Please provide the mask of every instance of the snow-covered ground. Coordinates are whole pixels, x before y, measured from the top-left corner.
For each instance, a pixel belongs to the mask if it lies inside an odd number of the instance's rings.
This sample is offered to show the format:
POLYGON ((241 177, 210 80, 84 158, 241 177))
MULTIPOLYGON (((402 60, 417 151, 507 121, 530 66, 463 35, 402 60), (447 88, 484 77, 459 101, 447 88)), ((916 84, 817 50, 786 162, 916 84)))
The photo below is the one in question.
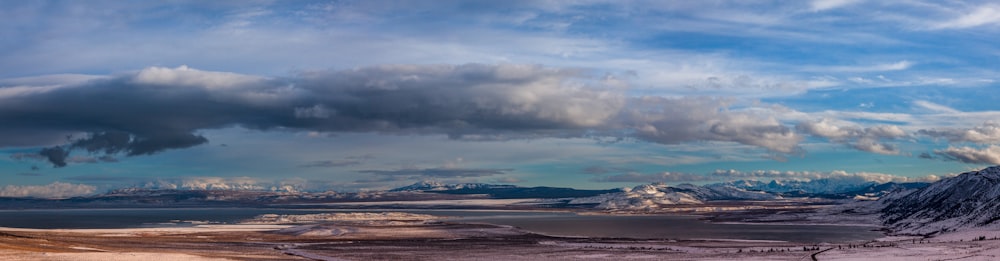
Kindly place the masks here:
POLYGON ((438 216, 400 212, 383 212, 379 213, 357 212, 349 213, 328 213, 287 215, 269 214, 259 215, 251 219, 240 222, 244 224, 295 224, 325 222, 347 221, 352 222, 383 222, 400 221, 419 222, 436 220, 442 218, 438 216))
POLYGON ((37 260, 58 261, 120 261, 143 260, 172 261, 228 261, 237 259, 217 258, 205 257, 196 255, 172 253, 152 252, 97 252, 75 253, 29 253, 0 250, 0 260, 19 261, 37 260))
POLYGON ((525 204, 534 204, 545 201, 538 199, 461 199, 459 200, 433 200, 411 201, 387 201, 365 202, 343 202, 333 203, 313 204, 311 203, 307 205, 354 206, 373 206, 396 205, 426 206, 431 205, 454 206, 503 206, 525 204))
POLYGON ((0 232, 46 232, 69 233, 77 233, 108 236, 121 235, 163 234, 180 234, 191 233, 214 232, 241 232, 270 231, 292 227, 291 225, 248 224, 225 224, 223 225, 200 225, 188 227, 172 227, 150 228, 120 228, 98 229, 48 229, 16 228, 0 227, 0 232))

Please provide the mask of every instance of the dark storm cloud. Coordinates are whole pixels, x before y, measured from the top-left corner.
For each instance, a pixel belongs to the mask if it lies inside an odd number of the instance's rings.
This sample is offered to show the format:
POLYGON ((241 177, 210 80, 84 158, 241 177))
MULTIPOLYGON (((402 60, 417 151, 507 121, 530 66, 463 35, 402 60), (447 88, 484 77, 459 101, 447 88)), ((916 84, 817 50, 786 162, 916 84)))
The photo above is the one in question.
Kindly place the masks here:
POLYGON ((305 130, 323 132, 365 132, 419 134, 445 134, 454 139, 485 140, 556 137, 582 137, 585 133, 612 136, 629 136, 652 142, 671 144, 701 140, 735 142, 764 148, 776 153, 796 153, 801 138, 773 118, 729 110, 727 101, 707 98, 670 98, 626 97, 620 83, 612 77, 594 77, 581 70, 549 68, 532 65, 387 65, 339 71, 306 72, 290 78, 267 78, 229 73, 194 70, 186 67, 170 68, 153 67, 136 72, 55 87, 11 87, 0 92, 0 132, 11 135, 0 141, 0 146, 51 146, 38 153, 57 166, 64 166, 71 151, 77 150, 96 155, 149 155, 165 150, 192 147, 209 141, 196 133, 200 130, 238 126, 253 129, 305 130), (65 140, 67 133, 80 137, 58 146, 52 146, 53 140, 65 140))
POLYGON ((69 151, 64 149, 60 147, 53 147, 51 148, 45 148, 40 150, 38 154, 43 156, 56 167, 63 167, 67 165, 66 159, 69 155, 69 151))

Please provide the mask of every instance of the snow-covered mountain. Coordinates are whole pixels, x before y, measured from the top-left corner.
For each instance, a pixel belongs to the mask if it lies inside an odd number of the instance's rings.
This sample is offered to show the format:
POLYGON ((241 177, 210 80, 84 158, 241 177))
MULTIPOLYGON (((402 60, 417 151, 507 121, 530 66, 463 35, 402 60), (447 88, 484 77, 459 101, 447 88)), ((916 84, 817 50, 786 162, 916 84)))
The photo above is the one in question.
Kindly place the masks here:
POLYGON ((389 192, 418 191, 442 191, 449 190, 472 189, 486 189, 509 188, 514 188, 517 186, 511 185, 502 185, 479 183, 469 183, 447 184, 431 181, 421 181, 410 185, 389 190, 389 192))
POLYGON ((687 205, 702 204, 706 201, 713 200, 759 200, 776 199, 781 197, 769 193, 756 191, 749 191, 731 186, 720 184, 705 186, 699 186, 688 184, 683 184, 673 187, 660 183, 654 183, 637 186, 633 188, 626 188, 619 192, 604 194, 592 197, 578 198, 572 200, 568 203, 577 205, 586 204, 596 204, 595 208, 617 210, 654 210, 659 209, 665 205, 687 205))
POLYGON ((485 195, 490 198, 501 199, 540 198, 567 198, 588 197, 608 193, 618 192, 618 189, 600 190, 589 190, 568 188, 548 187, 522 187, 511 185, 503 185, 476 183, 450 184, 444 184, 436 182, 422 181, 414 184, 390 190, 388 192, 427 192, 440 194, 463 195, 485 195))
POLYGON ((828 179, 817 179, 815 180, 802 181, 796 180, 773 180, 769 182, 754 180, 742 180, 723 183, 727 185, 748 190, 773 192, 777 193, 802 192, 812 194, 829 194, 857 190, 877 183, 871 181, 851 182, 836 181, 828 179))
POLYGON ((967 172, 954 177, 942 180, 904 195, 883 199, 879 202, 885 206, 882 210, 882 216, 883 222, 897 233, 916 234, 925 234, 985 227, 1000 227, 1000 193, 1000 166, 995 166, 976 171, 967 172))
POLYGON ((760 191, 779 194, 786 197, 814 197, 840 199, 848 199, 852 198, 859 199, 877 199, 889 193, 899 190, 921 188, 930 184, 919 182, 897 183, 893 182, 883 183, 858 179, 816 179, 807 181, 795 180, 773 180, 768 182, 753 180, 741 180, 715 184, 708 186, 730 186, 750 191, 760 191))

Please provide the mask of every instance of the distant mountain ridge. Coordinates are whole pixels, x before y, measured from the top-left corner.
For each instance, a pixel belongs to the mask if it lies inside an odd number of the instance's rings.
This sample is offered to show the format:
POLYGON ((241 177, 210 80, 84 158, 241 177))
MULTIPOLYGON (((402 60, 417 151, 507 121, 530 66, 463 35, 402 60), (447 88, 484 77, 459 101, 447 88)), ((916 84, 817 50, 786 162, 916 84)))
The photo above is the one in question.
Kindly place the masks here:
POLYGON ((785 181, 773 180, 769 182, 750 180, 745 180, 733 181, 712 185, 717 185, 730 186, 751 191, 761 191, 778 194, 788 197, 807 197, 834 198, 852 198, 858 196, 863 196, 875 198, 881 197, 890 192, 902 189, 909 189, 927 187, 931 183, 918 182, 898 183, 894 182, 882 183, 871 181, 848 181, 828 179, 817 179, 815 180, 802 181, 796 180, 783 180, 785 181))
POLYGON ((775 181, 767 182, 747 180, 701 185, 683 184, 672 186, 661 183, 646 184, 624 189, 620 192, 606 194, 584 198, 578 198, 571 200, 568 204, 590 204, 599 209, 654 211, 669 205, 694 205, 703 204, 710 201, 727 200, 773 200, 787 198, 816 198, 873 200, 897 191, 925 187, 929 183, 894 183, 858 182, 842 184, 829 180, 795 181, 775 181), (822 188, 823 184, 830 188, 822 188))
POLYGON ((469 183, 447 184, 431 181, 421 181, 410 185, 388 190, 390 192, 417 191, 427 192, 428 191, 440 191, 466 189, 496 189, 515 188, 518 186, 510 185, 501 185, 481 183, 469 183))
POLYGON ((442 194, 463 195, 487 195, 491 198, 500 199, 546 198, 565 198, 588 197, 622 191, 619 189, 595 190, 588 190, 568 188, 548 187, 521 187, 513 185, 502 185, 478 183, 442 184, 442 183, 427 181, 422 181, 406 186, 389 190, 389 192, 402 192, 406 191, 415 192, 425 192, 442 194))

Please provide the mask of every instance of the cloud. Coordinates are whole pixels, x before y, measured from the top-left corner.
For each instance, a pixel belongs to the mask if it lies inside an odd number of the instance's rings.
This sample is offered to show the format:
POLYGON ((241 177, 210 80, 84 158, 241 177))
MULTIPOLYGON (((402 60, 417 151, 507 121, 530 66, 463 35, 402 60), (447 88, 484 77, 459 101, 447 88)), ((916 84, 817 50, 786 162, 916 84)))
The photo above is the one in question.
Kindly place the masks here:
POLYGON ((837 8, 853 4, 862 1, 860 0, 813 0, 811 3, 811 10, 815 12, 823 11, 837 8))
POLYGON ((936 150, 933 152, 946 158, 946 159, 960 161, 965 163, 980 164, 990 164, 995 165, 1000 164, 1000 146, 995 145, 991 145, 987 147, 979 149, 971 147, 949 147, 943 150, 936 150))
POLYGON ((493 182, 498 183, 520 183, 525 181, 523 180, 518 178, 512 177, 501 177, 494 180, 493 181, 493 182))
POLYGON ((893 71, 899 71, 908 69, 916 63, 905 60, 896 62, 892 63, 877 64, 866 66, 833 66, 827 67, 805 68, 811 71, 833 72, 846 73, 880 72, 893 71))
POLYGON ((387 170, 362 170, 357 172, 368 174, 371 174, 381 176, 408 176, 434 178, 455 178, 478 177, 483 177, 497 175, 502 175, 514 170, 512 169, 484 169, 462 168, 427 168, 423 169, 417 168, 409 168, 411 169, 387 170))
POLYGON ((67 165, 66 159, 69 155, 69 151, 66 150, 60 147, 53 147, 51 148, 45 148, 39 151, 38 154, 44 157, 56 167, 63 167, 67 165))
POLYGON ((651 174, 645 174, 634 172, 630 172, 628 173, 598 177, 591 179, 591 181, 600 182, 621 182, 644 183, 667 182, 665 183, 682 182, 708 181, 712 178, 704 175, 673 172, 663 172, 651 174))
POLYGON ((77 181, 86 183, 105 182, 113 182, 132 181, 136 181, 140 179, 133 177, 116 176, 102 175, 81 175, 79 176, 73 176, 65 178, 68 180, 77 181))
POLYGON ((884 140, 892 140, 907 137, 908 135, 904 130, 894 125, 878 125, 862 129, 863 128, 852 126, 844 126, 851 123, 837 121, 824 118, 817 121, 804 121, 799 123, 796 127, 798 130, 814 136, 825 138, 835 142, 845 144, 852 148, 863 151, 881 154, 893 155, 901 153, 894 145, 884 142, 884 140))
POLYGON ((929 136, 935 138, 943 138, 953 142, 969 142, 981 144, 1000 143, 1000 123, 992 122, 984 122, 983 124, 966 129, 958 128, 924 129, 918 131, 919 134, 929 136))
POLYGON ((287 78, 269 78, 223 72, 202 71, 183 66, 175 68, 151 67, 135 72, 87 81, 80 84, 12 98, 0 98, 0 121, 10 123, 0 127, 0 132, 10 132, 12 137, 38 139, 37 145, 49 144, 51 139, 36 138, 37 133, 88 133, 63 145, 49 147, 39 152, 57 167, 65 166, 72 151, 81 150, 91 154, 137 156, 201 145, 209 141, 197 131, 235 126, 264 130, 278 129, 323 132, 364 132, 410 134, 445 134, 454 139, 485 140, 556 137, 579 137, 587 133, 621 137, 628 136, 651 142, 670 144, 695 141, 725 141, 760 147, 776 153, 798 153, 801 137, 773 117, 730 109, 731 101, 723 99, 699 98, 628 97, 611 76, 596 77, 586 70, 544 67, 536 65, 499 65, 465 64, 461 65, 384 65, 336 71, 311 71, 287 78))
MULTIPOLYGON (((287 186, 283 183, 265 180, 253 177, 179 177, 177 178, 163 178, 143 180, 137 180, 136 187, 151 189, 169 189, 192 190, 218 190, 251 191, 281 191, 298 190, 293 186, 287 186)), ((84 176, 77 179, 89 181, 111 181, 121 179, 126 180, 130 178, 124 177, 84 176)))
POLYGON ((355 165, 359 165, 363 162, 359 160, 346 159, 344 160, 331 160, 315 161, 299 165, 299 167, 310 168, 321 168, 340 167, 351 166, 355 165))
POLYGON ((622 172, 630 172, 634 171, 634 170, 627 168, 614 167, 594 166, 590 166, 583 169, 582 170, 583 173, 590 174, 602 174, 622 172))
POLYGON ((758 115, 748 112, 731 111, 727 100, 706 98, 680 98, 676 99, 657 97, 643 97, 631 101, 630 105, 623 115, 621 120, 625 126, 635 130, 635 136, 640 139, 663 144, 676 144, 693 141, 726 141, 761 147, 775 152, 789 154, 801 152, 798 144, 803 138, 772 117, 758 115))
POLYGON ((90 185, 65 183, 61 182, 54 182, 47 185, 30 185, 22 186, 8 185, 0 188, 0 197, 22 197, 45 198, 50 198, 55 199, 89 195, 94 193, 96 191, 96 187, 90 185))
POLYGON ((243 191, 301 191, 305 190, 316 191, 325 191, 331 189, 325 181, 313 181, 296 178, 290 178, 278 180, 270 180, 253 177, 196 177, 150 178, 127 176, 101 175, 80 175, 65 178, 65 179, 112 188, 130 187, 149 189, 184 190, 220 190, 243 191))
POLYGON ((942 113, 960 113, 961 111, 955 109, 950 107, 924 100, 917 100, 912 103, 919 107, 933 112, 942 113))
POLYGON ((370 154, 364 154, 366 155, 349 156, 339 160, 328 160, 314 161, 299 165, 299 167, 308 168, 319 168, 342 167, 351 166, 363 164, 365 161, 370 160, 375 158, 375 156, 370 154))
POLYGON ((806 181, 826 179, 827 180, 845 180, 849 181, 887 183, 888 182, 932 182, 941 178, 935 175, 931 175, 924 177, 907 177, 889 174, 866 172, 849 172, 838 170, 827 172, 805 171, 788 171, 768 170, 740 171, 739 170, 717 170, 710 174, 712 177, 723 180, 795 180, 806 181))
POLYGON ((976 7, 975 9, 951 20, 932 25, 931 29, 960 29, 969 28, 987 25, 994 25, 1000 23, 1000 6, 991 4, 976 7))

